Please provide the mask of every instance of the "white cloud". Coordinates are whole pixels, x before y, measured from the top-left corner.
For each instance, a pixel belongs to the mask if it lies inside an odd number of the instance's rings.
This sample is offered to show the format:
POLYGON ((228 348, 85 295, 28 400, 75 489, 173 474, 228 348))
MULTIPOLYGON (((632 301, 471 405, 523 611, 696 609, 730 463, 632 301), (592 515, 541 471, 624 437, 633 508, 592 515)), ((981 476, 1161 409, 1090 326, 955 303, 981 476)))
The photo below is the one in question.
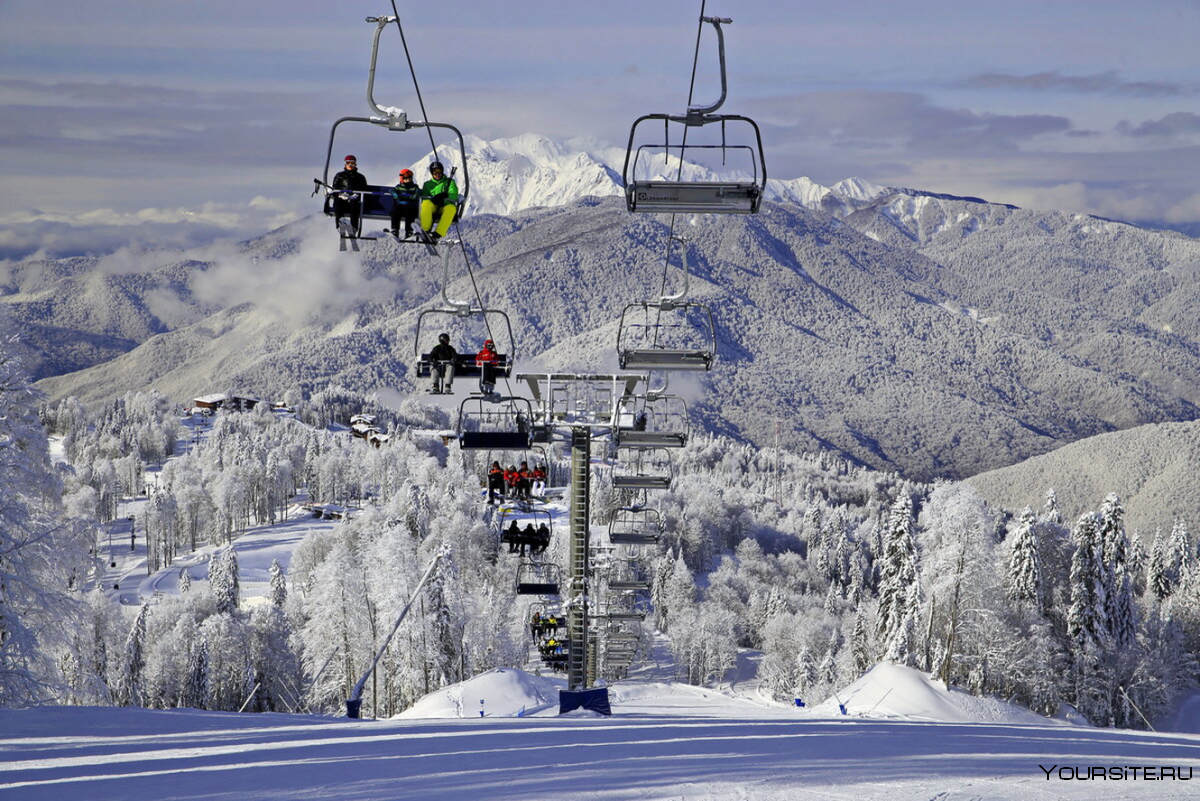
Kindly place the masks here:
POLYGON ((281 320, 298 322, 316 319, 332 323, 366 301, 385 299, 395 296, 403 287, 398 280, 382 275, 369 276, 357 254, 338 251, 338 237, 324 218, 312 218, 302 226, 296 252, 280 259, 259 258, 241 251, 231 243, 225 242, 189 255, 214 264, 210 269, 193 274, 191 288, 197 299, 227 308, 242 303, 252 303, 279 316, 281 320))

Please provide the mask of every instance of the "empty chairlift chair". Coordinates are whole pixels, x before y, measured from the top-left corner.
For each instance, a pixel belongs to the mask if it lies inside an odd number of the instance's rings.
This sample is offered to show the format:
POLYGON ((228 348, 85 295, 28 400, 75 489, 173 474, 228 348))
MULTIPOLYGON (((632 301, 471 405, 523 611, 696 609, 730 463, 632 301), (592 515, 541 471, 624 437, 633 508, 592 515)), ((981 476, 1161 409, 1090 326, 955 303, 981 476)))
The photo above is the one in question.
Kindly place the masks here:
POLYGON ((672 468, 669 452, 661 448, 638 448, 618 447, 612 477, 613 487, 619 489, 637 489, 656 490, 669 489, 672 478, 672 468))
POLYGON ((609 541, 614 545, 629 545, 633 546, 652 545, 659 541, 662 531, 662 523, 661 514, 655 509, 644 507, 624 507, 617 510, 610 522, 608 531, 609 541))
POLYGON ((558 595, 560 591, 560 570, 556 564, 527 561, 519 565, 516 578, 516 593, 520 595, 538 595, 547 596, 558 595))
POLYGON ((492 450, 528 450, 532 444, 532 405, 528 399, 513 397, 494 398, 475 396, 463 401, 460 407, 457 434, 461 449, 492 450))
POLYGON ((624 308, 619 325, 617 347, 621 369, 655 371, 706 371, 712 368, 716 354, 716 335, 712 312, 706 305, 687 300, 690 278, 686 240, 681 237, 672 237, 671 244, 680 243, 682 282, 676 294, 662 296, 658 300, 631 303, 624 308))
POLYGON ((632 212, 677 213, 753 214, 758 211, 765 189, 767 176, 760 129, 752 119, 739 115, 714 113, 723 105, 727 95, 727 82, 722 24, 732 20, 705 16, 701 21, 712 24, 717 33, 722 95, 714 104, 691 106, 684 115, 651 114, 638 118, 631 128, 623 171, 627 208, 632 212))
POLYGON ((664 300, 655 302, 639 302, 628 304, 623 311, 619 326, 617 347, 621 369, 628 370, 683 371, 708 371, 713 367, 716 351, 715 327, 711 311, 706 305, 687 301, 664 300))
POLYGON ((690 431, 686 401, 676 396, 662 395, 628 396, 621 399, 615 438, 618 445, 630 448, 679 448, 686 445, 690 431))

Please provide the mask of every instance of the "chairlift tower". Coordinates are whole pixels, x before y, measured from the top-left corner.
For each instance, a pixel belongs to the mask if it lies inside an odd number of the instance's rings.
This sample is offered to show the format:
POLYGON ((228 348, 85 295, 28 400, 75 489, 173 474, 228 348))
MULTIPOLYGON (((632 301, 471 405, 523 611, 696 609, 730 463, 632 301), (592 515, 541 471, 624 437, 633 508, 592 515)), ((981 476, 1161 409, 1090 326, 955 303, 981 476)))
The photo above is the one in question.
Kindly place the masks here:
POLYGON ((567 615, 569 644, 567 665, 568 691, 580 691, 590 688, 597 678, 596 645, 589 620, 589 590, 591 586, 590 546, 591 444, 594 434, 616 431, 622 423, 622 412, 644 375, 618 374, 547 373, 543 374, 517 374, 516 379, 527 383, 533 398, 533 427, 535 439, 569 442, 571 451, 568 569, 563 596, 563 608, 567 615))

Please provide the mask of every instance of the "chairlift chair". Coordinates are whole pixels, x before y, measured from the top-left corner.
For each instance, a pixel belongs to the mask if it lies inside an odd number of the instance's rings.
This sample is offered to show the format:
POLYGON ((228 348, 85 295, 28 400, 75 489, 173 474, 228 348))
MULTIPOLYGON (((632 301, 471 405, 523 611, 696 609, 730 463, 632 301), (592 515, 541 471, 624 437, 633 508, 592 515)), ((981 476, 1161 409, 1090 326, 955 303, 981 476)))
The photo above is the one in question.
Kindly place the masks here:
POLYGON ((650 114, 638 118, 631 127, 622 174, 629 212, 744 214, 758 213, 765 190, 767 175, 761 132, 754 120, 746 116, 714 113, 723 105, 727 95, 727 78, 722 24, 732 20, 714 17, 702 17, 700 21, 712 24, 717 33, 722 95, 715 103, 689 107, 684 115, 650 114), (712 159, 723 171, 709 180, 688 180, 683 178, 684 163, 690 158, 702 160, 716 156, 712 159), (674 180, 655 176, 654 160, 661 159, 664 170, 670 168, 673 158, 678 159, 677 176, 674 180), (689 134, 694 138, 708 125, 720 131, 713 141, 688 142, 689 134), (644 132, 656 129, 659 122, 662 126, 661 139, 644 132))
MULTIPOLYGON (((509 545, 510 550, 517 546, 528 546, 531 554, 539 554, 545 551, 553 539, 553 518, 549 511, 542 509, 527 508, 519 511, 526 522, 526 526, 519 526, 520 534, 513 535, 511 523, 517 521, 518 510, 511 507, 503 507, 500 524, 501 532, 500 543, 509 545), (532 538, 524 532, 527 526, 532 526, 535 534, 532 538), (545 526, 544 541, 538 538, 536 532, 541 530, 545 526)), ((524 554, 524 547, 520 550, 524 554)))
POLYGON ((560 577, 561 572, 556 564, 530 561, 524 561, 518 567, 516 578, 516 593, 520 595, 559 595, 560 577))
POLYGON ((648 448, 652 447, 679 448, 686 445, 690 431, 686 401, 677 396, 665 395, 644 395, 640 396, 627 396, 621 399, 618 417, 618 426, 615 430, 614 437, 618 445, 633 448, 648 448))
MULTIPOLYGON (((325 188, 324 214, 333 216, 333 197, 345 190, 333 190, 331 183, 331 167, 339 130, 343 124, 365 125, 388 132, 403 133, 419 128, 436 129, 450 134, 458 154, 457 162, 451 166, 450 174, 459 186, 458 209, 455 220, 461 220, 466 209, 470 188, 465 143, 461 131, 453 125, 439 122, 410 120, 404 110, 393 107, 381 107, 374 98, 374 82, 381 32, 390 24, 399 20, 395 17, 368 17, 367 21, 376 25, 373 41, 368 81, 367 101, 375 116, 366 117, 342 117, 333 124, 329 137, 326 160, 322 179, 314 179, 315 191, 325 188)), ((359 195, 361 207, 358 226, 354 233, 354 238, 362 238, 362 219, 377 219, 390 221, 393 204, 391 186, 368 185, 367 189, 344 193, 359 195)), ((436 145, 433 156, 437 160, 445 160, 438 155, 436 145)), ((396 163, 406 163, 408 159, 398 158, 396 163)))
POLYGON ((612 477, 613 487, 619 489, 641 489, 654 490, 669 489, 672 478, 672 470, 669 452, 662 448, 640 448, 618 447, 612 477))
POLYGON ((464 400, 460 406, 457 433, 461 449, 506 450, 528 450, 532 443, 532 404, 525 398, 504 396, 497 398, 485 396, 473 396, 464 400))
POLYGON ((656 509, 644 507, 624 507, 616 510, 610 523, 608 532, 609 540, 613 545, 632 545, 636 546, 657 544, 662 532, 662 522, 661 515, 656 509))
POLYGON ((715 325, 710 307, 696 302, 664 299, 659 301, 632 302, 625 307, 619 324, 617 348, 621 369, 655 371, 709 371, 715 362, 716 346, 715 325))
MULTIPOLYGON (((431 357, 432 343, 423 341, 422 331, 430 331, 429 320, 444 320, 443 325, 434 329, 438 333, 453 331, 461 344, 468 337, 498 340, 498 359, 493 370, 495 378, 511 376, 515 342, 509 317, 503 310, 488 308, 449 298, 448 289, 450 281, 449 262, 453 248, 444 248, 442 250, 442 279, 439 305, 421 311, 418 315, 414 340, 415 373, 418 378, 431 378, 434 365, 431 357)), ((481 378, 483 369, 477 362, 477 352, 468 350, 459 353, 455 361, 455 378, 481 378)), ((437 333, 430 335, 436 340, 437 333)))

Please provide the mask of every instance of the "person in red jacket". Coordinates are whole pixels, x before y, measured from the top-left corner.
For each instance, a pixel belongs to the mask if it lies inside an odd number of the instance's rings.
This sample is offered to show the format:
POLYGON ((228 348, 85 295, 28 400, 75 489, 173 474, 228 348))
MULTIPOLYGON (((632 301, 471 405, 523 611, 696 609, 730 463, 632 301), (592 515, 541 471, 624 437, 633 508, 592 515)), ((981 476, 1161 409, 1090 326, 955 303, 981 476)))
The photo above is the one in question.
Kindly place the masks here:
POLYGON ((504 478, 508 493, 509 499, 516 499, 517 495, 517 489, 519 478, 519 474, 515 465, 510 465, 508 469, 504 472, 504 478))
POLYGON ((544 496, 546 484, 546 472, 544 466, 539 464, 532 470, 532 482, 531 491, 534 496, 539 497, 544 496))
POLYGON ((493 340, 489 339, 485 341, 483 349, 477 354, 476 361, 477 365, 481 367, 480 387, 483 394, 491 395, 494 391, 496 369, 499 363, 499 355, 496 351, 493 340))

